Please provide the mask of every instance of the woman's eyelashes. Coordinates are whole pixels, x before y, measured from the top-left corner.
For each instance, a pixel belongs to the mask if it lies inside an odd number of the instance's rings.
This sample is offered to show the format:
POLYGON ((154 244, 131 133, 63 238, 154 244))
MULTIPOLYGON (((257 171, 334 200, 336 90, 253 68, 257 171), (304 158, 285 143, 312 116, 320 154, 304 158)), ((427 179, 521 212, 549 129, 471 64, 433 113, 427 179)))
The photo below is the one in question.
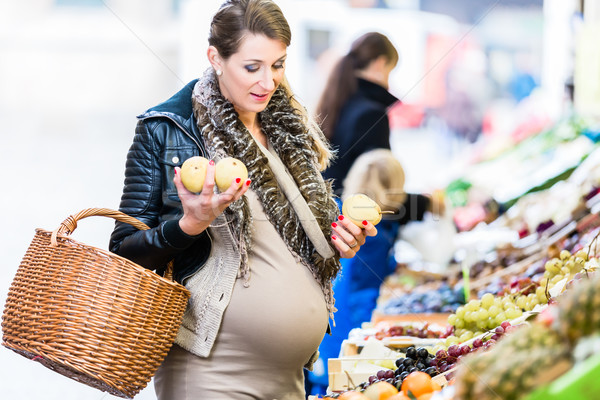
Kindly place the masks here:
MULTIPOLYGON (((257 72, 260 70, 260 66, 256 65, 248 65, 244 67, 248 72, 252 73, 257 72)), ((273 66, 274 69, 282 69, 286 66, 285 65, 282 61, 281 63, 275 64, 273 66)))

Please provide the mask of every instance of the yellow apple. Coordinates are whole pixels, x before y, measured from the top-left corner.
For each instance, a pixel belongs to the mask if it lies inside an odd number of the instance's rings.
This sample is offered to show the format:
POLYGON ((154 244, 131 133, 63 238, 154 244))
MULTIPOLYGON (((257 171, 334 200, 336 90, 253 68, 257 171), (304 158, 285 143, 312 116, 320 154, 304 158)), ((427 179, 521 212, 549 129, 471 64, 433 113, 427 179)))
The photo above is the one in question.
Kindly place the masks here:
POLYGON ((231 185, 234 179, 240 178, 238 189, 248 178, 248 172, 246 167, 243 162, 235 158, 227 157, 218 161, 215 167, 215 182, 220 192, 226 191, 231 185))
POLYGON ((351 222, 360 227, 365 227, 361 222, 365 220, 370 222, 374 225, 377 225, 381 220, 381 208, 377 203, 364 194, 355 194, 345 199, 342 206, 342 213, 345 217, 349 218, 351 222))
POLYGON ((182 182, 187 189, 192 192, 197 193, 201 191, 205 180, 208 162, 209 162, 206 158, 199 156, 195 156, 185 160, 181 167, 180 173, 182 182))

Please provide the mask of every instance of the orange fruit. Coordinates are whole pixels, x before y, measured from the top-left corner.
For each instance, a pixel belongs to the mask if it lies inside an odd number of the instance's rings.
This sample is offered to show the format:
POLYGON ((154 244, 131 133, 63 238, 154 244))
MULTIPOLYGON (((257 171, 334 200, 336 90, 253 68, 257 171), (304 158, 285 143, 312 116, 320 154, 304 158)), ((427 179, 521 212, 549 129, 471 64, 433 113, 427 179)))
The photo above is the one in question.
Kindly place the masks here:
POLYGON ((338 398, 338 400, 368 400, 370 399, 363 394, 359 392, 353 391, 349 391, 342 393, 338 398))
POLYGON ((417 400, 430 400, 434 393, 432 392, 428 393, 426 393, 421 395, 417 397, 417 400))
POLYGON ((442 386, 438 383, 435 381, 433 380, 431 381, 432 391, 440 391, 442 390, 442 386))
POLYGON ((388 398, 387 400, 411 400, 409 397, 402 392, 399 392, 399 393, 388 398))
POLYGON ((381 381, 372 384, 366 388, 363 394, 371 400, 387 400, 392 396, 398 394, 396 387, 388 382, 381 381))
POLYGON ((423 394, 432 392, 432 380, 430 375, 424 372, 418 371, 414 371, 407 376, 403 381, 401 388, 402 392, 407 395, 410 391, 415 397, 417 397, 423 394))

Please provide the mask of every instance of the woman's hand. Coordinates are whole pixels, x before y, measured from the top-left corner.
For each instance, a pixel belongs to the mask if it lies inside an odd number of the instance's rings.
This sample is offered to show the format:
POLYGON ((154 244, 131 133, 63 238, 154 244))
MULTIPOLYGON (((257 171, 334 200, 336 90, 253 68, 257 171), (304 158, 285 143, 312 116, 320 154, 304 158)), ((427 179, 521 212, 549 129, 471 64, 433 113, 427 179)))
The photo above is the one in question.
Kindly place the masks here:
POLYGON ((445 198, 444 194, 440 191, 436 191, 429 197, 430 201, 429 203, 428 210, 429 211, 438 216, 444 216, 446 207, 445 202, 445 198))
POLYGON ((193 236, 197 235, 204 231, 212 222, 215 218, 219 215, 233 202, 239 199, 248 189, 251 181, 247 180, 238 188, 239 183, 241 178, 237 178, 232 181, 231 185, 225 192, 219 193, 214 193, 215 179, 215 167, 214 162, 212 159, 207 166, 206 176, 202 190, 199 194, 193 193, 186 189, 181 180, 180 171, 179 167, 175 167, 175 175, 173 180, 183 207, 183 216, 179 222, 181 229, 187 234, 193 236))
POLYGON ((340 215, 337 221, 332 223, 333 234, 331 238, 331 242, 338 251, 341 258, 353 258, 365 242, 367 236, 374 236, 377 234, 377 230, 374 225, 367 221, 362 222, 364 229, 357 226, 342 215, 340 215))

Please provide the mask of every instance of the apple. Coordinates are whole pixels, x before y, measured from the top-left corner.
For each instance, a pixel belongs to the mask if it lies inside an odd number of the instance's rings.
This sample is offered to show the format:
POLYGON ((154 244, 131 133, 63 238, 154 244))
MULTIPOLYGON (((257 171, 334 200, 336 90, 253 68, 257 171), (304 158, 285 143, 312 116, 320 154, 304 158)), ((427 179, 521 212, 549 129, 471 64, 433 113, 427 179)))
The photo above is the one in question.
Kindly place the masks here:
POLYGON ((215 182, 220 192, 226 191, 231 185, 234 179, 240 178, 238 189, 248 178, 248 172, 246 167, 242 161, 232 157, 227 157, 218 161, 215 167, 215 182))
POLYGON ((381 220, 381 208, 377 203, 364 194, 356 194, 346 198, 343 203, 342 208, 342 213, 345 217, 349 218, 351 222, 360 227, 365 227, 361 222, 365 220, 372 223, 373 225, 377 225, 381 220))
POLYGON ((183 185, 191 192, 197 193, 201 191, 205 180, 208 162, 209 162, 206 158, 199 156, 194 156, 185 160, 181 167, 180 174, 183 185))

